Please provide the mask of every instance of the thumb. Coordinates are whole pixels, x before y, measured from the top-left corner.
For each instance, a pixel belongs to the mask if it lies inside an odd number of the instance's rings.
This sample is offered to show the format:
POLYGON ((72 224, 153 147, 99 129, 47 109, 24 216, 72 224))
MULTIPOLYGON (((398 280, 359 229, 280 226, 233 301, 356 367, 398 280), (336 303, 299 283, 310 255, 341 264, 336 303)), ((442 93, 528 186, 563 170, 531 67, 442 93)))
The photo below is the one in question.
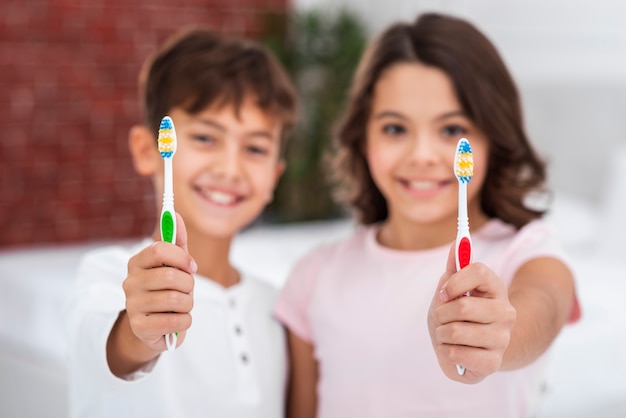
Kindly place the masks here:
POLYGON ((182 249, 188 254, 191 259, 190 265, 191 273, 196 273, 198 268, 197 264, 193 258, 189 253, 187 242, 187 233, 185 224, 183 219, 181 215, 176 211, 176 245, 182 249))
POLYGON ((456 266, 455 250, 456 246, 456 242, 453 241, 450 247, 446 265, 446 272, 447 272, 449 276, 457 271, 456 266))
POLYGON ((176 240, 175 238, 176 245, 183 249, 188 253, 187 242, 187 233, 184 221, 181 215, 176 211, 176 240))
POLYGON ((437 286, 437 291, 439 295, 439 301, 445 303, 450 299, 445 288, 445 286, 452 275, 456 273, 456 263, 455 254, 456 242, 451 243, 447 259, 446 264, 445 272, 443 273, 437 286))

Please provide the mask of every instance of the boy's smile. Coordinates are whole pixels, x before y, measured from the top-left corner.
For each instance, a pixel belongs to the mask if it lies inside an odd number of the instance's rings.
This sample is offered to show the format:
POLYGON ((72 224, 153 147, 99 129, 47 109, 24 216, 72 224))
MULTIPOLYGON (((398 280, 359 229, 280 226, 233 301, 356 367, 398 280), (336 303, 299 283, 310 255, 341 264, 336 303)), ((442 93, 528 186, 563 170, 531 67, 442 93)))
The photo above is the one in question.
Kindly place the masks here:
POLYGON ((176 127, 178 142, 177 154, 173 161, 175 208, 184 218, 189 236, 199 234, 219 238, 230 238, 245 226, 254 220, 271 200, 276 182, 283 169, 283 164, 280 158, 280 121, 258 108, 251 97, 242 103, 237 115, 233 106, 212 107, 192 116, 179 108, 173 109, 170 113, 176 127))

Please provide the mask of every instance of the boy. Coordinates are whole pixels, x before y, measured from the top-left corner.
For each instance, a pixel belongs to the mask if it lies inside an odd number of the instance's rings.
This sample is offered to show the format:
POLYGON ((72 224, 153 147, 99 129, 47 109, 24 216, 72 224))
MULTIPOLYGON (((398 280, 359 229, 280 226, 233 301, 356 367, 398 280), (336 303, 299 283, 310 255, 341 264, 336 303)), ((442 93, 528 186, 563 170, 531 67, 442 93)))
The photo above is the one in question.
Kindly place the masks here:
POLYGON ((70 407, 73 416, 254 417, 279 417, 283 415, 285 363, 285 346, 282 328, 270 315, 275 293, 270 286, 237 270, 229 261, 230 243, 237 232, 256 218, 270 200, 284 165, 281 155, 286 137, 295 120, 296 93, 283 68, 269 52, 252 41, 223 38, 206 29, 189 29, 170 39, 146 64, 140 76, 140 88, 145 114, 145 125, 130 128, 129 146, 137 173, 152 177, 159 215, 163 190, 163 161, 157 149, 156 134, 163 115, 172 117, 177 135, 177 149, 173 159, 174 192, 178 223, 176 245, 161 242, 158 223, 151 237, 131 247, 111 247, 93 251, 82 260, 68 324, 70 332, 70 407), (165 334, 178 332, 176 352, 166 352, 165 334))

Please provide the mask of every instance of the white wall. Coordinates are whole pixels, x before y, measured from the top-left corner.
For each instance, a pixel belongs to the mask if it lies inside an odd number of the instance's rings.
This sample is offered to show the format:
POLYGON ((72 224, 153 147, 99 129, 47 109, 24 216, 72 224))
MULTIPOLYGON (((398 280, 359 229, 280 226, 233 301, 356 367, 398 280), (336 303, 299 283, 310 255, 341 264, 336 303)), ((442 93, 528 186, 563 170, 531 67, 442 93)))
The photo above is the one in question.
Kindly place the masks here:
POLYGON ((564 191, 594 203, 602 200, 607 192, 604 184, 609 171, 607 166, 612 149, 626 143, 626 2, 619 0, 428 0, 294 0, 295 8, 324 7, 337 9, 345 6, 357 11, 374 34, 395 20, 413 20, 418 13, 425 11, 441 11, 467 18, 485 32, 499 49, 515 78, 522 93, 528 132, 542 154, 550 160, 551 182, 557 191, 564 191))

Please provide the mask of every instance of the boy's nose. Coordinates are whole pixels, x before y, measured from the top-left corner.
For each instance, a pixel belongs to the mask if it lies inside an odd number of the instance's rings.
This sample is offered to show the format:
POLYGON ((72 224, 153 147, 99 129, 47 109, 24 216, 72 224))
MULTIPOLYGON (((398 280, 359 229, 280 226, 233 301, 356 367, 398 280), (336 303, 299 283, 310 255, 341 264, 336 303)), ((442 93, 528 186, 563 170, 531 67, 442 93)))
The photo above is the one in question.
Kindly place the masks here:
POLYGON ((238 179, 241 173, 240 157, 238 151, 233 147, 226 147, 219 152, 214 161, 213 168, 214 174, 219 177, 230 179, 238 179))

